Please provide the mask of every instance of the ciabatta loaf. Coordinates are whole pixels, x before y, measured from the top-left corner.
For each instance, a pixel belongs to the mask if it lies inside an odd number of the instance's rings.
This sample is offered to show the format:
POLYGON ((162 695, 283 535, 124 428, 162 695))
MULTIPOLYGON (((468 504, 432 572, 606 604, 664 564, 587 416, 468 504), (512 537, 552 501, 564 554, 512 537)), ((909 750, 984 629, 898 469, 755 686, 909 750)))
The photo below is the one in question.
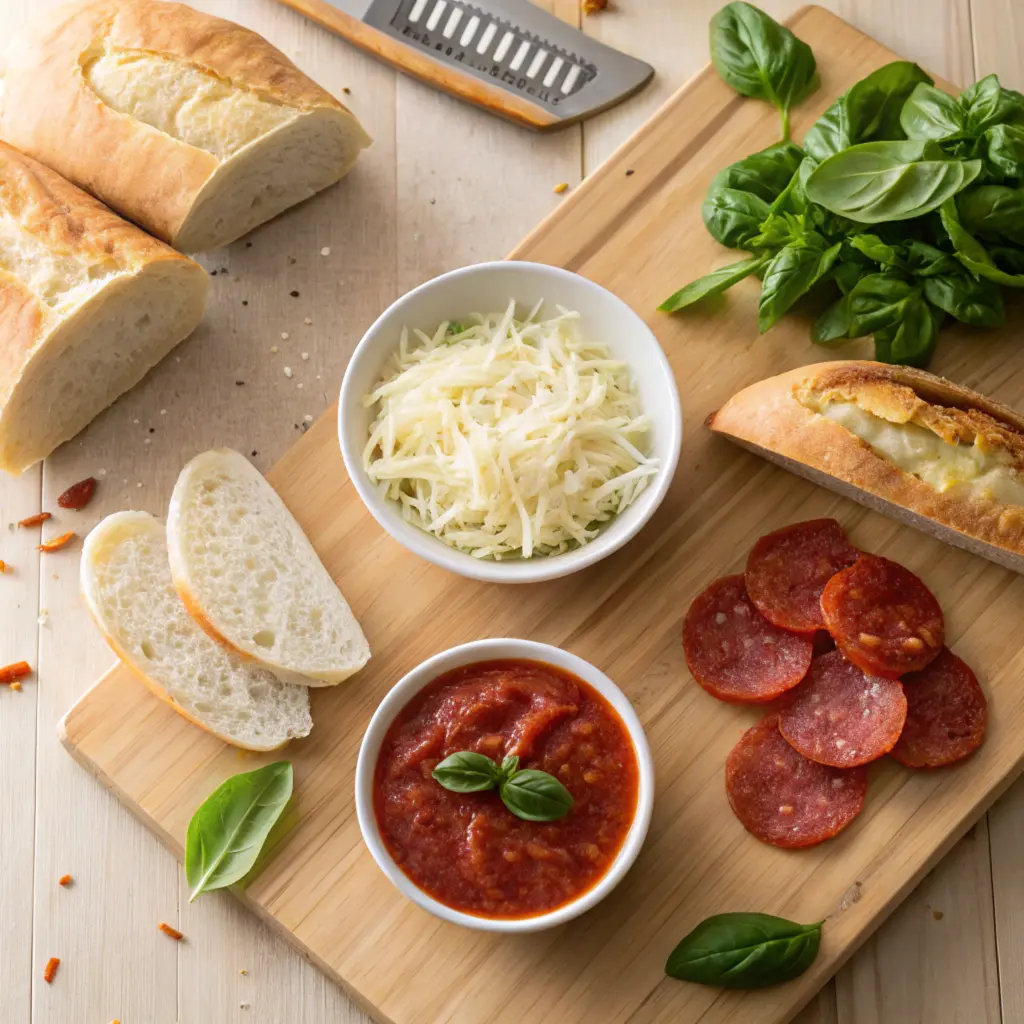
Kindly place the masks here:
POLYGON ((147 230, 187 253, 222 246, 342 178, 370 140, 355 117, 262 37, 242 27, 182 5, 151 0, 89 0, 54 9, 11 39, 0 62, 0 136, 59 172, 147 230))
POLYGON ((738 393, 707 420, 709 428, 809 479, 944 540, 1024 573, 1024 416, 964 387, 920 370, 865 361, 839 361, 803 367, 757 383, 738 393))
POLYGON ((49 169, 0 142, 0 468, 17 474, 48 455, 60 444, 76 434, 117 397, 138 382, 173 346, 189 335, 202 319, 209 282, 203 268, 124 220, 49 169))
POLYGON ((277 493, 242 455, 227 448, 199 454, 183 469, 173 491, 168 518, 168 544, 173 581, 188 610, 212 637, 288 682, 319 686, 340 683, 364 666, 370 656, 370 648, 354 615, 302 530, 277 493))
POLYGON ((244 661, 210 639, 188 615, 171 582, 164 528, 146 512, 120 512, 102 521, 86 538, 81 565, 81 586, 87 605, 107 641, 121 659, 158 696, 190 720, 229 743, 251 750, 273 750, 294 738, 307 735, 312 728, 308 689, 283 683, 269 673, 244 661))

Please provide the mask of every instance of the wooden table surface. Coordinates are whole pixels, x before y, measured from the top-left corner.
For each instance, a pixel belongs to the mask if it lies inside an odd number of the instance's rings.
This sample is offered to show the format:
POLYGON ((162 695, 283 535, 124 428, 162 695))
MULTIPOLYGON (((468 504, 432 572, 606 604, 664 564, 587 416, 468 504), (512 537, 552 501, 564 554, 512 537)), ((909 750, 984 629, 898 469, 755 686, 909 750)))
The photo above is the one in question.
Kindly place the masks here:
MULTIPOLYGON (((229 248, 200 258, 215 279, 205 325, 138 387, 40 468, 0 481, 0 554, 16 571, 0 580, 0 664, 24 658, 38 668, 21 692, 0 692, 0 1021, 11 1024, 245 1024, 353 1024, 367 1020, 340 991, 223 893, 189 904, 182 871, 153 837, 67 756, 56 740, 55 722, 112 659, 77 598, 78 546, 39 559, 28 531, 6 532, 9 523, 55 503, 64 487, 89 474, 101 479, 95 502, 71 524, 82 533, 107 513, 130 506, 162 515, 179 468, 195 452, 217 445, 237 446, 265 470, 335 398, 346 361, 364 329, 391 300, 422 281, 452 267, 501 256, 561 200, 552 187, 576 184, 707 59, 707 23, 719 0, 613 0, 614 8, 584 20, 585 31, 653 63, 659 76, 641 96, 581 127, 548 138, 527 134, 397 75, 272 0, 201 0, 196 5, 262 32, 321 84, 350 104, 376 140, 346 181, 229 248), (52 955, 62 959, 55 985, 42 983, 43 967, 52 955), (176 944, 156 930, 160 920, 177 925, 187 938, 176 944), (56 883, 67 872, 75 878, 68 890, 56 883)), ((803 1024, 1023 1024, 1024 1008, 1024 781, 1015 786, 937 868, 798 1019, 803 1024)), ((966 82, 995 71, 1009 87, 1024 87, 1024 0, 829 0, 824 4, 889 47, 951 81, 966 82)), ((0 38, 51 0, 0 0, 0 38)), ((544 5, 575 24, 576 0, 545 0, 544 5)), ((797 6, 794 0, 763 0, 770 13, 783 18, 797 6)))

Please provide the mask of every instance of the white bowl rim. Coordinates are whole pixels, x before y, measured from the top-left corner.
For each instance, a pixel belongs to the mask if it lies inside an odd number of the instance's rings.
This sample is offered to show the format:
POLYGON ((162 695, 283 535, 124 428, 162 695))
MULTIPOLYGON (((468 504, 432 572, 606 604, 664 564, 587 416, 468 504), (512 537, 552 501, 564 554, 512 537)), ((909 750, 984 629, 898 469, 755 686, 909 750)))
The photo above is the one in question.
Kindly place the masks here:
POLYGON ((492 638, 468 642, 446 650, 423 661, 399 680, 377 707, 360 743, 355 778, 355 797, 357 818, 364 843, 380 869, 404 896, 440 919, 477 930, 509 934, 534 932, 561 925, 591 909, 618 885, 638 856, 649 829, 654 801, 654 767, 650 746, 638 717, 626 695, 608 676, 578 655, 545 643, 514 638, 492 638), (608 701, 624 723, 632 743, 638 766, 637 808, 631 826, 616 857, 600 880, 577 898, 549 912, 525 918, 489 918, 460 911, 443 904, 418 887, 393 860, 380 836, 373 805, 373 780, 381 743, 396 715, 428 684, 449 670, 478 662, 507 659, 525 659, 543 662, 572 673, 590 685, 608 701))
POLYGON ((354 350, 342 380, 337 415, 338 438, 348 475, 362 501, 377 523, 399 544, 428 561, 458 575, 485 582, 526 583, 552 580, 577 572, 614 553, 636 536, 661 505, 675 476, 682 445, 682 413, 680 397, 672 368, 655 334, 637 312, 611 290, 579 274, 560 267, 530 261, 498 260, 473 264, 446 272, 421 284, 391 303, 368 328, 354 350), (370 356, 372 341, 382 324, 415 302, 421 294, 455 278, 508 269, 511 265, 525 268, 579 283, 625 311, 636 322, 638 334, 643 334, 650 343, 654 360, 659 365, 670 410, 665 459, 653 481, 630 509, 643 508, 629 529, 615 530, 615 519, 592 542, 559 555, 500 561, 480 559, 453 548, 413 526, 414 533, 398 536, 380 510, 383 500, 362 469, 363 438, 358 443, 345 429, 345 410, 364 397, 355 393, 355 372, 370 356))

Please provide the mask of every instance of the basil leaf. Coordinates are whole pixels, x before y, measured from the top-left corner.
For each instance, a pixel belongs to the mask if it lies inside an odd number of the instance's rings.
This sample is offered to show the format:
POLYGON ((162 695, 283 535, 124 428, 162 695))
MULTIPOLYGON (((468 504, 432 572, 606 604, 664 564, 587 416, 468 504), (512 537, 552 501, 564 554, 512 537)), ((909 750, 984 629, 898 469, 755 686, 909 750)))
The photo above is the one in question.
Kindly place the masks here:
POLYGON ((962 92, 958 100, 965 113, 965 126, 972 135, 979 135, 989 128, 997 124, 1010 124, 1024 126, 1024 97, 1018 92, 1001 87, 998 78, 994 73, 980 80, 962 92))
POLYGON ((1024 127, 1016 125, 998 124, 986 130, 984 134, 985 157, 992 171, 999 176, 1016 179, 1024 178, 1024 127))
POLYGON ((758 310, 758 330, 762 334, 769 330, 794 303, 828 273, 840 253, 841 243, 837 243, 827 249, 823 248, 819 240, 795 241, 787 245, 774 256, 768 264, 764 276, 758 310))
POLYGON ((1005 313, 1001 290, 995 283, 983 278, 977 278, 962 269, 959 273, 926 278, 923 283, 924 295, 931 304, 966 324, 985 327, 997 327, 1002 325, 1005 313))
POLYGON ((965 114, 963 109, 954 98, 934 86, 922 82, 917 85, 902 107, 900 118, 900 124, 907 138, 921 140, 927 139, 940 140, 959 137, 964 130, 965 114))
POLYGON ((907 303, 920 292, 919 287, 905 278, 879 273, 862 277, 850 293, 851 336, 858 337, 896 325, 903 319, 907 303))
POLYGON ((505 757, 501 763, 499 770, 502 779, 507 779, 519 770, 520 757, 516 755, 510 755, 505 757))
POLYGON ((863 276, 874 271, 866 261, 862 264, 858 262, 847 259, 845 254, 847 250, 845 246, 841 253, 843 260, 836 265, 833 271, 833 277, 843 295, 848 295, 863 276))
POLYGON ((469 751, 461 751, 453 754, 441 761, 432 772, 432 777, 445 788, 453 792, 464 793, 483 791, 491 789, 500 782, 501 774, 498 765, 490 758, 482 754, 469 751))
POLYGON ((807 182, 807 194, 812 201, 859 223, 876 223, 914 218, 936 209, 946 200, 968 186, 981 172, 981 161, 962 162, 948 159, 935 142, 907 140, 896 142, 873 142, 856 145, 828 159, 813 172, 807 182))
POLYGON ((939 328, 944 314, 928 303, 919 292, 904 304, 902 319, 897 323, 875 332, 875 356, 877 361, 916 366, 926 365, 934 349, 939 328))
POLYGON ((226 887, 243 879, 253 867, 272 828, 279 818, 292 794, 293 772, 290 762, 279 761, 253 771, 233 776, 216 789, 195 812, 188 826, 185 847, 185 873, 191 889, 190 903, 202 893, 226 887))
POLYGON ((1024 250, 1007 246, 991 245, 988 250, 992 258, 999 267, 1011 274, 1024 275, 1024 250))
POLYGON ((664 301, 657 309, 672 313, 685 308, 705 297, 723 292, 735 284, 759 270, 767 262, 767 258, 762 256, 754 256, 715 271, 688 284, 664 301))
POLYGON ((822 922, 809 925, 802 925, 769 915, 756 913, 726 913, 707 918, 681 940, 669 956, 665 968, 666 974, 676 979, 731 988, 757 988, 790 981, 802 974, 814 961, 820 946, 822 922))
POLYGON ((780 142, 752 154, 732 164, 717 174, 709 186, 708 195, 721 188, 730 188, 753 193, 768 203, 772 202, 788 185, 804 158, 802 149, 791 142, 780 142))
POLYGON ((1024 244, 1024 188, 1012 188, 1002 185, 982 185, 967 190, 957 198, 957 208, 961 223, 971 233, 989 240, 1008 240, 1017 244, 1024 244))
POLYGON ((776 250, 792 242, 806 238, 813 230, 808 227, 805 214, 797 215, 789 213, 782 212, 778 213, 770 213, 761 225, 760 233, 748 240, 748 245, 751 250, 768 249, 776 250))
POLYGON ((573 808, 573 797, 558 779, 548 773, 534 769, 525 769, 517 772, 500 784, 499 794, 507 809, 519 818, 530 821, 554 821, 564 816, 573 808))
POLYGON ((736 249, 747 248, 747 243, 759 233, 761 223, 771 214, 768 203, 754 193, 728 188, 722 188, 708 195, 702 206, 702 214, 705 226, 712 237, 725 246, 736 249))
POLYGON ((904 61, 896 61, 879 68, 857 83, 829 107, 805 136, 803 146, 806 153, 819 163, 855 144, 876 140, 897 140, 905 137, 900 121, 902 108, 919 83, 933 84, 933 80, 915 63, 904 61))
POLYGON ((819 316, 812 328, 811 336, 814 343, 822 345, 828 345, 849 339, 852 326, 852 322, 848 295, 842 295, 819 316))
POLYGON ((905 264, 906 253, 902 247, 890 245, 884 242, 877 235, 869 234, 860 234, 852 237, 848 240, 849 244, 871 260, 886 266, 901 267, 905 264))
POLYGON ((949 198, 940 208, 941 221, 952 243, 958 259, 970 271, 976 275, 1009 287, 1024 288, 1024 272, 1008 273, 999 267, 984 245, 964 228, 960 221, 955 199, 949 198))
POLYGON ((712 63, 725 82, 742 95, 768 101, 778 109, 782 117, 784 140, 789 138, 788 109, 816 90, 819 83, 814 56, 810 48, 789 30, 757 8, 739 0, 723 6, 710 21, 710 47, 712 63))
POLYGON ((906 268, 917 277, 927 277, 953 273, 959 269, 959 263, 953 256, 925 242, 916 239, 908 242, 906 246, 906 268))

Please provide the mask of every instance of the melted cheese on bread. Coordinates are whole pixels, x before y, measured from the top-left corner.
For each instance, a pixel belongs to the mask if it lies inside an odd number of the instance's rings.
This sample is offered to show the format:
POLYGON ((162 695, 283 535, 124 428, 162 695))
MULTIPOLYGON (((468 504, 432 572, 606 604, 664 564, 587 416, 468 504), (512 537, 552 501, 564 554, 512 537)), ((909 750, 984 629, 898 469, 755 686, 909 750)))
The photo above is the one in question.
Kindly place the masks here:
POLYGON ((955 442, 941 437, 932 430, 913 422, 895 422, 861 407, 856 401, 820 399, 815 401, 807 395, 802 401, 825 417, 840 425, 870 446, 874 452, 905 472, 912 474, 940 493, 955 487, 966 487, 973 496, 1024 507, 1024 480, 1018 474, 1008 453, 985 443, 981 435, 955 442))

